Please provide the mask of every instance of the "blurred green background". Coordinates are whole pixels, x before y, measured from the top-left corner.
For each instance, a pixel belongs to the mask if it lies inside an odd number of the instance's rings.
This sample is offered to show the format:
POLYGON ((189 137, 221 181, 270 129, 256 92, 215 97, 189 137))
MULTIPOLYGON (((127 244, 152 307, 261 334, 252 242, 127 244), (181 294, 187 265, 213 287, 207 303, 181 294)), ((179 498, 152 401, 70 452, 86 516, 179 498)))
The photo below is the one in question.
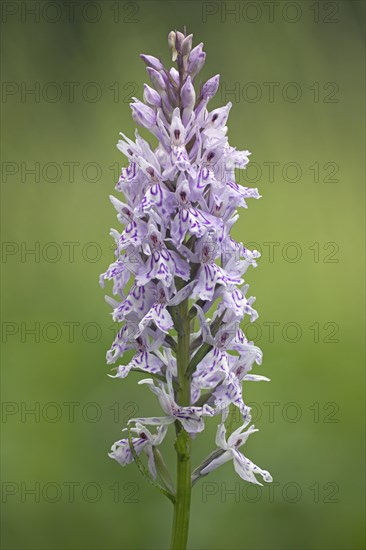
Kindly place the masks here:
MULTIPOLYGON (((229 127, 230 144, 252 151, 252 165, 239 181, 259 188, 263 198, 242 211, 233 235, 263 251, 259 267, 246 273, 261 318, 247 332, 264 351, 264 363, 257 372, 271 377, 271 384, 246 384, 246 400, 252 403, 259 432, 245 446, 247 456, 273 474, 274 485, 257 489, 242 483, 229 463, 194 488, 190 537, 191 549, 309 550, 322 549, 363 549, 364 488, 363 235, 364 84, 362 2, 221 2, 165 1, 107 2, 2 2, 2 254, 2 355, 2 543, 4 550, 58 550, 161 549, 169 546, 172 512, 170 503, 145 482, 134 465, 122 469, 106 455, 130 415, 150 415, 158 409, 152 396, 130 376, 126 381, 110 380, 104 358, 115 331, 97 279, 113 259, 109 228, 118 226, 108 199, 125 158, 115 148, 119 130, 132 137, 134 129, 128 104, 132 95, 141 98, 145 72, 139 53, 151 53, 168 61, 166 38, 170 29, 186 27, 205 48, 207 59, 202 80, 221 72, 222 85, 212 106, 233 101, 229 127)), ((213 448, 215 422, 194 443, 194 465, 213 448)), ((164 447, 167 460, 175 470, 171 438, 164 447)))

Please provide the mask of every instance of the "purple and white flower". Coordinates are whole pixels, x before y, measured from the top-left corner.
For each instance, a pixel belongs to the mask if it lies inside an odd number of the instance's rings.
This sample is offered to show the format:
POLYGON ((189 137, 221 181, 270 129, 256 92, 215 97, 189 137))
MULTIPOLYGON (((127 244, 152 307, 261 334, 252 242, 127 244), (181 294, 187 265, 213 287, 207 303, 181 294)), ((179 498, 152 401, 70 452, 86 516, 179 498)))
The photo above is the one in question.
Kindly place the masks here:
POLYGON ((124 465, 146 453, 150 475, 155 480, 158 472, 164 477, 163 467, 157 467, 156 458, 162 456, 155 448, 162 443, 170 425, 174 425, 178 438, 192 438, 205 429, 205 421, 222 413, 212 459, 197 469, 203 476, 229 460, 233 460, 235 470, 243 480, 258 484, 257 474, 270 483, 272 476, 249 461, 238 449, 256 429, 248 426, 251 418, 250 409, 243 399, 242 385, 249 381, 269 381, 267 377, 251 373, 254 366, 262 363, 262 352, 253 342, 249 342, 239 324, 246 316, 253 323, 259 315, 253 307, 254 296, 246 297, 248 286, 244 278, 249 267, 256 267, 260 254, 255 250, 251 251, 232 237, 232 228, 239 217, 238 208, 247 208, 248 200, 261 198, 258 189, 241 186, 235 181, 236 169, 246 169, 250 154, 246 149, 238 150, 229 144, 227 122, 232 107, 231 103, 210 111, 208 106, 219 88, 219 75, 212 77, 199 89, 196 83, 206 57, 202 43, 192 49, 192 35, 171 31, 168 41, 176 67, 166 68, 157 57, 142 54, 150 83, 144 85, 143 101, 134 97, 131 105, 133 120, 152 134, 157 145, 153 146, 136 131, 133 139, 121 133, 117 147, 127 160, 115 188, 124 196, 110 198, 122 228, 110 231, 115 243, 115 259, 100 279, 101 286, 112 280, 114 297, 105 297, 112 308, 113 322, 121 323, 107 357, 107 364, 114 365, 112 378, 123 379, 132 371, 147 373, 151 378, 140 380, 156 396, 162 410, 161 416, 147 416, 130 420, 131 437, 116 441, 109 456, 124 465), (239 408, 244 425, 226 436, 225 420, 232 407, 239 408), (132 350, 135 354, 126 361, 125 353, 132 350), (156 433, 150 432, 146 426, 156 426, 156 433), (136 453, 131 452, 131 441, 136 453))
POLYGON ((265 482, 271 482, 272 478, 269 472, 260 468, 242 454, 238 449, 245 444, 249 436, 258 430, 251 426, 245 431, 248 424, 248 420, 242 426, 237 429, 226 439, 226 430, 224 421, 219 424, 216 436, 216 446, 224 451, 221 455, 214 459, 206 466, 201 470, 201 474, 205 475, 222 465, 231 460, 233 461, 234 468, 238 475, 244 480, 259 485, 263 485, 257 480, 256 475, 260 475, 265 482))
POLYGON ((161 345, 164 337, 159 338, 150 342, 146 333, 137 337, 133 345, 137 348, 137 352, 128 365, 121 365, 116 369, 117 371, 115 375, 108 375, 114 378, 125 378, 131 370, 141 370, 147 373, 154 374, 160 373, 163 363, 154 353, 161 345))
MULTIPOLYGON (((138 457, 143 452, 148 456, 148 469, 155 480, 157 473, 153 448, 159 446, 162 442, 167 432, 167 426, 159 426, 155 434, 153 434, 148 430, 146 426, 136 423, 135 427, 130 429, 135 435, 132 439, 132 444, 138 457)), ((124 438, 114 443, 108 456, 116 461, 122 466, 129 464, 133 461, 133 457, 128 438, 124 438)))
POLYGON ((180 406, 175 402, 174 393, 171 381, 167 370, 167 390, 162 382, 157 387, 152 379, 148 379, 140 380, 139 384, 147 384, 149 388, 157 397, 165 416, 161 417, 138 418, 133 420, 145 425, 154 425, 158 426, 171 424, 178 421, 188 433, 193 434, 203 431, 204 427, 204 417, 210 416, 214 416, 214 410, 206 404, 202 407, 188 406, 180 406))

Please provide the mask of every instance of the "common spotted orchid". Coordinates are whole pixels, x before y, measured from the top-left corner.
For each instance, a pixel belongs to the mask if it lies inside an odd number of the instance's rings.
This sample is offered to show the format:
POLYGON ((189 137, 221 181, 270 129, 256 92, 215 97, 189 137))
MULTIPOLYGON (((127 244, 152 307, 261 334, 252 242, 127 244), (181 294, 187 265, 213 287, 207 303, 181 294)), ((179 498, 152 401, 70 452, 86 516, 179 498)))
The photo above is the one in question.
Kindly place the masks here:
POLYGON ((246 315, 252 323, 259 316, 253 307, 254 297, 246 297, 248 287, 243 277, 250 266, 255 267, 259 254, 256 250, 251 251, 231 237, 231 229, 238 218, 237 207, 247 208, 247 200, 260 198, 258 190, 242 186, 235 182, 235 170, 247 168, 250 152, 245 150, 240 151, 228 144, 227 123, 232 104, 209 111, 208 104, 219 88, 219 74, 200 86, 197 77, 207 58, 202 43, 192 49, 192 35, 171 31, 168 41, 175 67, 168 69, 154 56, 142 55, 150 81, 144 88, 143 101, 134 97, 131 106, 134 121, 152 134, 153 146, 136 131, 134 141, 122 133, 117 148, 128 159, 115 188, 124 195, 121 199, 110 197, 122 228, 110 230, 116 245, 114 260, 100 279, 102 287, 106 281, 113 281, 113 297, 106 298, 112 309, 112 319, 121 325, 107 355, 107 363, 112 365, 112 378, 125 378, 133 372, 147 376, 138 383, 147 386, 158 399, 162 414, 131 419, 125 429, 127 436, 113 444, 109 456, 122 465, 135 462, 148 481, 168 497, 174 505, 172 550, 184 550, 187 544, 191 490, 193 484, 225 462, 232 460, 236 471, 245 482, 258 483, 257 474, 268 482, 272 481, 270 474, 256 466, 238 450, 256 429, 251 425, 250 407, 245 403, 243 387, 247 381, 269 381, 266 377, 251 373, 252 367, 262 361, 262 351, 246 338, 239 324, 246 315), (200 437, 206 423, 220 415, 221 419, 216 436, 216 448, 192 473, 191 447, 194 437, 200 437), (170 426, 175 426, 175 448, 177 455, 177 475, 175 488, 159 448, 170 426), (242 426, 232 432, 227 416, 238 410, 242 426), (131 360, 125 360, 125 353, 134 350, 131 360), (142 457, 147 454, 147 468, 142 457))

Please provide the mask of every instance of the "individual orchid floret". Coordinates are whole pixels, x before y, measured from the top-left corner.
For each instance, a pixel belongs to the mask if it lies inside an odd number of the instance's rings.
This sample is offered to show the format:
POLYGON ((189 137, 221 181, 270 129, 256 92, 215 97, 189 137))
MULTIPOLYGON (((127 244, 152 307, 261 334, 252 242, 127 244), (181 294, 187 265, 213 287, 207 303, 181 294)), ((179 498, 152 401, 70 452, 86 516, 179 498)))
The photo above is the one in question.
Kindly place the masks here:
MULTIPOLYGON (((169 333, 169 330, 174 327, 174 322, 168 310, 169 307, 173 307, 178 305, 189 297, 192 287, 192 283, 186 285, 177 293, 173 294, 172 289, 167 287, 160 281, 156 286, 156 301, 152 303, 150 308, 139 323, 139 329, 138 334, 142 333, 146 327, 154 323, 159 330, 165 333, 169 333)), ((145 287, 137 287, 141 289, 145 287)))
POLYGON ((137 352, 128 365, 121 365, 117 367, 117 371, 115 375, 108 375, 113 378, 125 378, 131 370, 137 370, 152 374, 160 373, 163 363, 154 353, 161 345, 164 337, 160 337, 152 341, 152 343, 148 341, 147 335, 138 335, 133 345, 137 350, 137 352))
POLYGON ((244 421, 251 418, 250 409, 245 403, 243 399, 242 386, 242 382, 251 381, 257 382, 262 381, 269 381, 269 378, 260 375, 246 374, 252 369, 252 364, 245 363, 241 357, 230 356, 229 363, 230 367, 230 371, 221 382, 218 383, 207 402, 216 408, 222 411, 229 407, 231 404, 239 409, 240 412, 244 421))
POLYGON ((123 290, 129 281, 132 274, 136 275, 142 264, 143 263, 140 256, 133 250, 129 249, 114 262, 110 265, 106 272, 100 275, 99 282, 102 288, 104 288, 106 280, 113 280, 113 294, 123 296, 123 290))
POLYGON ((169 333, 169 330, 174 327, 174 322, 167 308, 169 301, 169 289, 160 282, 157 284, 157 300, 152 305, 152 306, 140 322, 139 325, 139 331, 143 332, 146 326, 150 325, 151 323, 155 323, 156 327, 161 331, 165 333, 169 333))
MULTIPOLYGON (((234 349, 232 341, 235 337, 235 328, 236 322, 229 325, 223 325, 213 339, 208 328, 203 333, 203 340, 207 342, 212 346, 212 350, 199 362, 193 375, 193 379, 198 387, 205 389, 213 388, 227 377, 230 371, 230 361, 233 356, 229 353, 229 349, 234 349)), ((202 323, 202 318, 204 317, 202 309, 200 309, 199 313, 202 323)))
POLYGON ((248 289, 249 285, 246 285, 241 289, 234 285, 229 285, 225 287, 221 286, 216 292, 215 297, 221 296, 222 300, 218 305, 215 315, 219 316, 223 314, 223 320, 226 324, 236 319, 242 319, 247 314, 250 318, 250 322, 254 322, 258 317, 258 313, 252 306, 255 300, 255 297, 245 298, 245 294, 248 289))
POLYGON ((214 459, 199 472, 203 475, 205 475, 227 462, 233 460, 235 470, 242 479, 258 485, 263 485, 257 480, 256 475, 260 475, 267 482, 271 482, 272 478, 268 471, 262 469, 257 466, 242 454, 238 449, 245 443, 250 435, 258 430, 252 426, 245 430, 249 422, 247 421, 240 427, 236 430, 226 439, 226 429, 224 421, 218 425, 216 440, 216 446, 224 451, 220 456, 214 459))
POLYGON ((174 282, 174 277, 179 277, 186 281, 189 279, 190 271, 189 265, 187 261, 181 258, 177 252, 169 250, 164 243, 162 235, 152 223, 149 229, 146 246, 144 251, 149 257, 145 265, 141 265, 136 277, 136 281, 139 286, 145 285, 154 279, 163 281, 166 286, 170 287, 174 282))
POLYGON ((152 392, 157 396, 160 404, 166 416, 161 417, 139 418, 133 420, 145 425, 168 425, 178 421, 188 433, 193 434, 203 431, 204 427, 204 423, 203 418, 209 416, 213 416, 214 412, 212 408, 207 405, 203 405, 203 407, 188 406, 186 407, 180 406, 175 402, 173 389, 171 380, 167 375, 167 391, 162 383, 159 383, 159 386, 155 386, 153 379, 140 380, 139 384, 147 384, 152 392))
POLYGON ((118 181, 116 185, 116 190, 124 193, 127 200, 132 208, 138 204, 140 192, 140 188, 135 184, 142 184, 144 180, 142 173, 135 162, 130 162, 129 166, 121 168, 121 173, 118 181))
POLYGON ((112 317, 114 322, 121 322, 136 314, 142 315, 147 312, 154 302, 154 299, 156 291, 155 285, 151 283, 144 286, 144 287, 133 284, 126 297, 124 295, 121 303, 107 296, 106 300, 113 308, 112 317))
POLYGON ((176 198, 178 206, 178 212, 171 224, 171 234, 173 242, 176 246, 180 246, 185 238, 187 233, 194 235, 199 239, 209 232, 218 232, 222 229, 220 220, 210 214, 192 206, 190 199, 190 188, 187 180, 183 180, 177 185, 176 198))
MULTIPOLYGON (((154 448, 161 444, 167 432, 167 426, 158 426, 156 433, 152 434, 146 427, 138 423, 136 423, 135 427, 130 430, 136 435, 132 439, 132 443, 135 451, 138 456, 143 452, 148 456, 148 469, 155 480, 157 473, 154 454, 154 448)), ((114 443, 108 456, 118 462, 122 466, 129 464, 134 460, 130 447, 129 440, 125 438, 114 443)))
POLYGON ((137 326, 136 321, 137 317, 135 313, 131 319, 126 320, 126 321, 122 328, 118 331, 110 349, 107 352, 106 356, 107 364, 112 364, 116 362, 125 352, 130 350, 134 348, 134 342, 137 331, 137 326))
POLYGON ((181 119, 179 108, 175 108, 173 115, 170 129, 171 149, 171 161, 173 170, 164 175, 171 177, 174 176, 178 171, 182 172, 186 171, 191 172, 191 165, 188 156, 185 143, 186 141, 186 130, 181 119))
POLYGON ((215 263, 216 257, 216 240, 211 235, 208 239, 203 241, 200 261, 203 262, 197 276, 197 283, 193 291, 193 298, 199 297, 203 300, 212 300, 217 285, 222 285, 226 287, 229 285, 238 285, 243 284, 244 280, 238 274, 240 271, 234 261, 224 269, 215 263), (232 271, 229 270, 231 266, 232 271))

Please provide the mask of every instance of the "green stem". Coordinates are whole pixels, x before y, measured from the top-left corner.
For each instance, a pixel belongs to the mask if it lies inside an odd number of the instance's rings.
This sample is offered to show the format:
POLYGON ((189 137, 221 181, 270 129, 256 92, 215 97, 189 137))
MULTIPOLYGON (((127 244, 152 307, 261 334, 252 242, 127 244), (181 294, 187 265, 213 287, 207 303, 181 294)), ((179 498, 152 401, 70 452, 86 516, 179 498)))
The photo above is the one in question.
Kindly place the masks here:
MULTIPOLYGON (((175 446, 177 457, 177 476, 176 499, 174 506, 174 511, 172 535, 171 550, 185 550, 187 545, 190 512, 191 490, 191 440, 190 436, 184 429, 180 423, 176 421, 176 431, 177 435, 175 446)), ((176 327, 178 335, 177 352, 177 363, 179 387, 176 398, 178 404, 184 406, 190 406, 190 378, 185 376, 190 359, 190 322, 188 314, 188 298, 177 307, 177 316, 179 320, 176 327)))

